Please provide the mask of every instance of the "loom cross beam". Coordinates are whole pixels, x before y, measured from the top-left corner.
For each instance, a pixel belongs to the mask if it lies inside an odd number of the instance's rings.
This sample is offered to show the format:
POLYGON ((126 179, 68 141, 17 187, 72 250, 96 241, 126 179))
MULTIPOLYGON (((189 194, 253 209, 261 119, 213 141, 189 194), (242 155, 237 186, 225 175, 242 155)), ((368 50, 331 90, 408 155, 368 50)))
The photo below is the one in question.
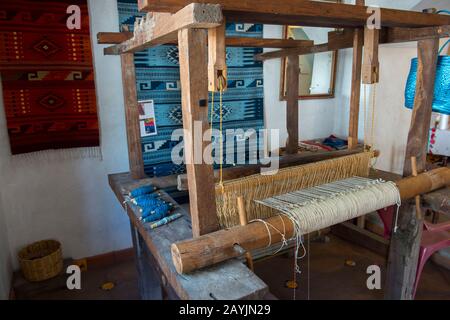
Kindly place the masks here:
POLYGON ((219 5, 192 3, 184 7, 174 14, 157 12, 158 13, 150 13, 139 22, 135 26, 133 37, 121 43, 104 49, 104 54, 115 55, 140 51, 148 48, 154 46, 177 41, 178 31, 183 29, 192 28, 211 28, 220 26, 223 19, 222 12, 219 5))

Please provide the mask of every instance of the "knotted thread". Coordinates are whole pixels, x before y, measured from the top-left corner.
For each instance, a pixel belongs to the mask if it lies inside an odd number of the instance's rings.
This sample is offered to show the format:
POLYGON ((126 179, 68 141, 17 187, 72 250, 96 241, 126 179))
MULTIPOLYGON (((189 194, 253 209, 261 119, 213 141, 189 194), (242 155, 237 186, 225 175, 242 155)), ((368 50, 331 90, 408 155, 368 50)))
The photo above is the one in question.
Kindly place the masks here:
MULTIPOLYGON (((393 205, 397 205, 397 211, 401 204, 401 199, 399 191, 395 183, 381 180, 375 180, 359 177, 354 177, 326 184, 311 188, 296 191, 273 197, 262 200, 256 200, 256 202, 265 206, 275 209, 288 217, 291 221, 294 227, 293 238, 296 239, 296 249, 295 253, 296 265, 295 264, 296 272, 300 272, 297 261, 306 255, 302 240, 302 236, 309 233, 326 228, 393 205), (304 252, 300 257, 298 253, 301 246, 304 252)), ((272 240, 269 236, 269 246, 272 240)), ((270 234, 267 224, 266 227, 270 234)), ((284 233, 282 238, 285 239, 284 233)))

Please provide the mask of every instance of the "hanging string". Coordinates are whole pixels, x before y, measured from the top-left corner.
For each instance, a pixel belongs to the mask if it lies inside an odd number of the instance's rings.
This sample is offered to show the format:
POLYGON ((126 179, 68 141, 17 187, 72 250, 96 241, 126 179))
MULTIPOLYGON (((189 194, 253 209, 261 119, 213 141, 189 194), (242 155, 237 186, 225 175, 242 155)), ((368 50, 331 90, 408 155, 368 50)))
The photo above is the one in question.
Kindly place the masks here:
POLYGON ((372 104, 371 106, 372 110, 371 129, 371 138, 370 136, 371 142, 371 150, 374 150, 375 143, 374 138, 375 140, 374 130, 375 126, 376 102, 376 90, 377 86, 376 82, 373 86, 372 84, 372 104))
POLYGON ((368 149, 367 136, 367 118, 368 120, 367 113, 367 86, 368 85, 364 84, 363 96, 364 114, 364 150, 366 150, 368 149))
POLYGON ((219 126, 220 138, 220 159, 219 180, 219 184, 223 189, 223 91, 224 85, 223 81, 225 81, 226 80, 222 77, 224 76, 219 76, 219 106, 220 122, 219 126))
MULTIPOLYGON (((211 105, 210 122, 210 128, 212 131, 213 127, 213 123, 214 109, 214 100, 215 92, 213 91, 211 91, 211 105)), ((211 133, 212 135, 212 132, 211 133)))

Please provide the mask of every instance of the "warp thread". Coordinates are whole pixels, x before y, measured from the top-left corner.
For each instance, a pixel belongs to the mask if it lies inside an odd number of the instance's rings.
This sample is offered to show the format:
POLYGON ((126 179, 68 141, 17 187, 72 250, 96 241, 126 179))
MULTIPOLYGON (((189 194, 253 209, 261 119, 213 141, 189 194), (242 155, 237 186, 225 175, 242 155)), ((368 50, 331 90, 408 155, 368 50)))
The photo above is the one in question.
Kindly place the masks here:
MULTIPOLYGON (((221 184, 216 184, 216 201, 217 213, 221 227, 226 228, 239 225, 239 215, 236 204, 238 195, 244 197, 244 199, 259 200, 297 190, 311 187, 354 176, 368 176, 371 160, 375 154, 370 151, 304 165, 280 169, 277 174, 271 175, 261 175, 259 174, 233 180, 225 181, 221 184)), ((251 201, 246 201, 246 211, 250 220, 259 219, 266 219, 279 213, 270 208, 251 201)))
MULTIPOLYGON (((395 183, 358 177, 353 177, 347 179, 285 194, 262 200, 256 200, 261 204, 277 210, 289 218, 294 226, 293 237, 296 241, 295 260, 295 273, 301 273, 297 262, 307 254, 302 240, 302 236, 328 227, 393 205, 397 205, 397 215, 401 202, 400 193, 395 183), (299 256, 300 246, 303 250, 303 254, 299 256)), ((283 234, 271 225, 282 237, 283 241, 279 250, 285 246, 285 231, 283 234)), ((270 234, 269 225, 265 220, 254 220, 265 224, 268 234, 270 234)), ((269 245, 271 245, 271 236, 269 236, 269 245)))

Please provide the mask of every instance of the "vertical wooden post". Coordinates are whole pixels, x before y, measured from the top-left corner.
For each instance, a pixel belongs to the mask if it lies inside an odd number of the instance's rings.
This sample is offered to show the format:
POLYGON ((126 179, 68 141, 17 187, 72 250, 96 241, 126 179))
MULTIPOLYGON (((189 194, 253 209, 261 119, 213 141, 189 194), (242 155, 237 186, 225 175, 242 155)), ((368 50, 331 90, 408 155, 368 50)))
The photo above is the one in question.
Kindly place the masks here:
MULTIPOLYGON (((240 221, 240 226, 244 226, 248 224, 248 220, 246 211, 245 207, 244 198, 240 195, 237 199, 238 209, 240 221)), ((254 267, 253 260, 252 256, 250 252, 246 252, 246 258, 247 264, 250 270, 254 271, 254 267)))
POLYGON ((375 29, 370 29, 366 26, 364 30, 364 53, 362 71, 362 82, 365 84, 371 84, 379 82, 379 61, 378 57, 379 37, 379 30, 374 28, 375 29))
POLYGON ((298 103, 299 99, 299 77, 300 73, 299 66, 299 59, 298 55, 291 55, 287 57, 286 82, 286 101, 287 99, 286 116, 287 129, 288 137, 286 147, 286 154, 295 154, 298 152, 299 132, 299 107, 298 103))
MULTIPOLYGON (((360 108, 361 86, 362 59, 364 38, 364 30, 360 28, 354 29, 353 42, 353 53, 352 76, 349 119, 349 127, 348 148, 351 149, 356 148, 358 145, 359 112, 360 108)), ((357 217, 357 227, 364 229, 365 227, 365 216, 357 217)), ((365 0, 356 0, 356 5, 365 5, 365 0)))
POLYGON ((127 139, 128 145, 129 163, 131 175, 133 179, 140 179, 145 177, 143 160, 142 155, 139 119, 139 113, 137 97, 136 83, 134 59, 133 53, 121 54, 121 61, 125 110, 127 139))
MULTIPOLYGON (((225 20, 222 25, 218 27, 208 29, 208 81, 209 79, 208 87, 209 91, 214 92, 219 91, 219 84, 220 78, 227 80, 226 52, 225 37, 226 28, 225 20)), ((226 81, 222 83, 222 89, 226 90, 226 81)))
MULTIPOLYGON (((352 76, 350 103, 349 121, 349 125, 348 148, 352 149, 358 146, 358 131, 359 119, 361 82, 362 60, 363 47, 364 37, 364 31, 360 28, 354 29, 353 42, 353 53, 352 76)), ((357 0, 355 5, 365 5, 365 0, 357 0)))
POLYGON ((193 236, 195 237, 218 230, 218 221, 215 202, 215 189, 213 167, 203 162, 203 152, 206 146, 202 138, 205 131, 209 129, 208 124, 208 89, 207 66, 207 39, 206 30, 200 29, 183 29, 178 32, 180 74, 182 97, 183 126, 185 130, 184 139, 184 152, 187 172, 193 236), (200 141, 193 137, 199 137, 200 141))
MULTIPOLYGON (((426 163, 427 146, 430 126, 436 69, 439 43, 439 39, 428 39, 418 41, 418 66, 415 99, 407 145, 403 175, 408 176, 412 175, 411 157, 417 157, 417 169, 419 173, 424 171, 426 163)), ((392 236, 389 254, 385 298, 390 299, 413 299, 413 293, 423 224, 422 220, 417 217, 415 205, 415 201, 411 200, 403 204, 400 210, 398 218, 398 230, 392 236)))

